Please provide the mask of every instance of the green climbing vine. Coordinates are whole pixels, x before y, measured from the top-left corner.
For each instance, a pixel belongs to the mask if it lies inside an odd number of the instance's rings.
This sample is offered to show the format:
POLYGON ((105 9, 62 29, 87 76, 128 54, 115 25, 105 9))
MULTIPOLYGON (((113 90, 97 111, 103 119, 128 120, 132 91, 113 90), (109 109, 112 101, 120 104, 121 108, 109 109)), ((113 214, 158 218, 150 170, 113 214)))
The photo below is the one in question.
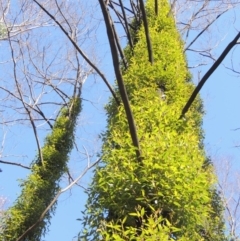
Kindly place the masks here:
MULTIPOLYGON (((7 212, 3 221, 3 230, 0 235, 0 241, 15 241, 30 227, 36 222, 55 196, 59 190, 59 183, 60 179, 67 168, 68 157, 73 147, 74 137, 74 133, 77 117, 81 110, 81 102, 79 98, 73 98, 67 107, 63 107, 54 125, 51 133, 46 137, 44 145, 41 151, 42 155, 42 159, 38 156, 32 164, 32 168, 31 173, 26 180, 21 183, 22 192, 12 207, 7 212)), ((42 221, 33 229, 29 233, 20 240, 35 241, 40 240, 42 235, 46 232, 47 227, 50 222, 51 215, 54 211, 56 205, 53 206, 42 221)))
MULTIPOLYGON (((136 158, 135 148, 133 147, 123 106, 118 107, 112 98, 107 106, 108 123, 107 130, 103 135, 102 162, 96 170, 90 190, 83 223, 84 229, 79 236, 79 240, 189 240, 224 240, 223 224, 221 218, 221 207, 216 214, 213 202, 214 186, 216 179, 212 169, 212 165, 205 165, 207 159, 203 147, 203 133, 201 128, 203 109, 200 97, 194 104, 185 118, 179 120, 180 112, 186 102, 194 87, 190 80, 191 76, 186 66, 186 60, 183 50, 183 45, 173 19, 169 13, 170 9, 167 1, 163 0, 158 2, 158 15, 155 14, 154 0, 148 0, 146 4, 146 10, 152 46, 154 63, 149 62, 146 39, 143 25, 134 35, 135 43, 133 53, 128 45, 125 50, 129 66, 127 70, 122 72, 137 129, 141 152, 141 164, 136 158)), ((220 199, 217 205, 221 206, 220 199)))

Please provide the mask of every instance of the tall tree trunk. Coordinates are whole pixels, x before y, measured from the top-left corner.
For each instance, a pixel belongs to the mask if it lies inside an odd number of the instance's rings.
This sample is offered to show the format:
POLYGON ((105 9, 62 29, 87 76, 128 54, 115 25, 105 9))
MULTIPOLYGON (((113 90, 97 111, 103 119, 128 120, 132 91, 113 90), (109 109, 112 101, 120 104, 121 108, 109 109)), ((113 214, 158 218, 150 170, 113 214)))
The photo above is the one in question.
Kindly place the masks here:
POLYGON ((80 240, 167 240, 171 238, 179 240, 224 240, 224 236, 220 210, 213 209, 216 202, 214 184, 215 178, 210 164, 206 165, 206 157, 203 147, 203 135, 201 127, 202 119, 202 104, 200 99, 198 98, 184 119, 179 119, 179 114, 194 87, 190 80, 190 74, 187 69, 186 59, 183 50, 183 45, 173 19, 169 14, 170 8, 167 1, 158 1, 158 12, 154 0, 148 0, 145 7, 152 48, 154 63, 149 62, 147 43, 144 25, 134 32, 135 45, 133 55, 129 46, 125 50, 125 56, 128 56, 128 69, 124 71, 122 77, 136 125, 137 134, 141 151, 141 162, 135 157, 136 146, 132 142, 128 123, 123 105, 119 107, 112 98, 106 108, 108 115, 108 124, 106 132, 103 136, 102 163, 96 170, 90 191, 84 223, 85 231, 79 236, 80 240))

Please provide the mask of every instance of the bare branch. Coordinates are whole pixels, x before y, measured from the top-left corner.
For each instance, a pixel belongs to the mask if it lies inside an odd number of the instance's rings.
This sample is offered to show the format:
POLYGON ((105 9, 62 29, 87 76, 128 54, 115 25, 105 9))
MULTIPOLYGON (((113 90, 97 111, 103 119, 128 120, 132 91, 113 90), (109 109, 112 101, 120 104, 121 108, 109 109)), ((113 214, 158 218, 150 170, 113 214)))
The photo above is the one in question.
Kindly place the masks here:
POLYGON ((196 43, 196 41, 209 27, 220 17, 226 12, 229 10, 226 10, 220 14, 214 19, 206 26, 205 25, 205 29, 204 27, 203 30, 199 33, 198 34, 189 44, 184 50, 185 53, 195 41, 196 43))
POLYGON ((114 24, 112 24, 112 27, 114 34, 115 39, 119 53, 123 62, 125 68, 126 70, 128 65, 125 57, 125 56, 120 44, 118 37, 117 32, 115 28, 114 24))
POLYGON ((43 164, 44 164, 43 159, 40 143, 38 138, 37 131, 34 121, 32 117, 31 112, 27 107, 25 104, 19 84, 17 80, 16 67, 16 62, 13 49, 10 34, 8 30, 8 35, 9 43, 11 51, 11 55, 13 63, 13 66, 14 78, 17 90, 21 100, 22 104, 28 115, 30 120, 30 122, 33 128, 33 130, 37 145, 39 154, 39 157, 42 163, 43 164))
POLYGON ((191 96, 184 107, 182 111, 182 113, 179 119, 181 119, 185 115, 195 99, 197 95, 207 80, 211 75, 218 67, 222 62, 232 48, 233 47, 235 46, 237 42, 240 37, 240 32, 238 32, 238 33, 235 37, 228 45, 216 61, 203 77, 194 90, 191 96))
POLYGON ((133 43, 129 29, 128 24, 127 18, 126 15, 122 1, 123 0, 119 0, 119 1, 122 11, 124 19, 125 25, 126 30, 128 39, 129 40, 129 44, 132 50, 133 48, 133 43))
POLYGON ((149 57, 149 61, 152 65, 154 60, 153 58, 153 54, 151 42, 150 35, 148 27, 148 25, 146 13, 143 0, 139 0, 140 4, 140 8, 142 13, 142 17, 145 31, 146 38, 148 51, 149 57))
POLYGON ((0 163, 5 164, 13 165, 23 167, 21 168, 29 169, 30 171, 31 168, 27 166, 23 165, 20 163, 11 162, 7 161, 0 160, 0 163))
MULTIPOLYGON (((121 4, 111 0, 110 3, 114 4, 118 6, 122 5, 121 4)), ((125 10, 126 10, 131 13, 132 13, 134 12, 130 9, 124 6, 123 6, 125 10)))
POLYGON ((56 23, 57 24, 70 41, 77 50, 86 61, 99 75, 103 80, 104 82, 107 86, 117 103, 119 106, 120 104, 120 103, 114 91, 104 75, 97 67, 97 66, 93 64, 90 60, 79 47, 77 44, 63 27, 49 11, 41 5, 38 1, 34 0, 33 1, 56 23))

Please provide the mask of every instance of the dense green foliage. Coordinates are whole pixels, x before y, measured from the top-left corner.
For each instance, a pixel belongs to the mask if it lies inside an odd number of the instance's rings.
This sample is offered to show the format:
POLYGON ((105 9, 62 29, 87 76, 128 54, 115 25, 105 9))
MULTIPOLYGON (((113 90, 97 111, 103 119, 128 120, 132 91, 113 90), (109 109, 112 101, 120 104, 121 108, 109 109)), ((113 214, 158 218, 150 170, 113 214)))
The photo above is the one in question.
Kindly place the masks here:
MULTIPOLYGON (((16 201, 13 207, 10 208, 5 216, 6 217, 3 221, 3 231, 0 235, 0 241, 15 241, 30 227, 36 222, 55 196, 59 190, 59 182, 62 175, 66 170, 67 166, 68 156, 73 147, 74 133, 77 117, 81 109, 81 104, 79 99, 73 99, 69 104, 68 108, 64 107, 61 111, 59 116, 55 122, 51 133, 46 137, 44 145, 41 151, 42 153, 42 161, 39 155, 32 165, 32 171, 25 182, 21 182, 22 192, 16 201)), ((50 222, 51 214, 54 210, 54 205, 46 216, 44 220, 23 239, 27 241, 35 241, 39 240, 46 230, 48 222, 50 222)))
POLYGON ((127 122, 123 106, 118 107, 112 99, 106 108, 108 116, 108 123, 107 130, 103 135, 102 162, 95 172, 92 184, 89 190, 89 197, 83 223, 85 229, 79 238, 81 240, 189 240, 224 240, 223 225, 221 218, 221 202, 216 204, 212 197, 218 197, 214 188, 215 178, 211 165, 205 165, 206 157, 202 145, 203 134, 201 128, 202 104, 198 98, 185 118, 179 120, 180 112, 194 88, 190 80, 190 75, 187 69, 185 57, 183 53, 183 45, 173 19, 169 14, 169 6, 167 1, 159 1, 159 16, 154 15, 154 0, 148 0, 146 8, 154 56, 154 65, 149 64, 145 35, 143 27, 135 34, 137 40, 134 47, 134 55, 128 47, 124 50, 129 62, 129 67, 123 74, 125 83, 135 120, 141 149, 142 160, 138 161, 130 136, 127 122))

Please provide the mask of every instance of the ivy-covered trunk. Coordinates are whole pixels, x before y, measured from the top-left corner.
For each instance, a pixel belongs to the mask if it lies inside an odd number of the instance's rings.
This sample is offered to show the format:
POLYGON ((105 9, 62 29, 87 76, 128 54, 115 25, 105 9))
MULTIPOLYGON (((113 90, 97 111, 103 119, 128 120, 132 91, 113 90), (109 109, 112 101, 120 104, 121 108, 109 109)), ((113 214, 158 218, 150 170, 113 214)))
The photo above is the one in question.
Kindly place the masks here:
POLYGON ((46 231, 51 218, 51 213, 53 213, 56 205, 52 206, 45 216, 41 218, 41 216, 59 191, 59 181, 67 167, 68 156, 73 147, 74 137, 74 133, 77 117, 81 109, 81 103, 80 98, 73 98, 69 103, 68 107, 64 107, 61 111, 54 125, 51 133, 46 137, 44 145, 41 151, 41 155, 39 155, 32 165, 32 171, 26 180, 21 184, 22 190, 21 194, 18 198, 13 206, 7 212, 3 221, 3 231, 0 235, 0 241, 14 241, 18 240, 31 241, 38 241, 46 231))
MULTIPOLYGON (((107 131, 103 134, 102 161, 96 170, 90 190, 88 202, 83 224, 85 228, 78 240, 179 240, 225 240, 223 227, 221 202, 214 187, 216 177, 213 173, 212 165, 208 163, 203 147, 202 116, 203 112, 201 101, 199 97, 184 118, 179 118, 183 107, 194 88, 183 51, 183 45, 171 14, 169 5, 166 0, 158 1, 158 12, 155 8, 156 1, 148 0, 145 7, 153 56, 152 63, 150 61, 146 33, 143 24, 136 31, 132 31, 132 38, 135 42, 133 50, 129 44, 124 51, 129 65, 126 70, 122 67, 123 78, 136 127, 140 149, 140 159, 136 154, 136 147, 133 143, 130 133, 124 105, 118 106, 112 98, 106 108, 108 119, 107 131)), ((116 86, 116 91, 121 95, 120 91, 116 86)), ((136 24, 133 20, 132 25, 136 24)))

